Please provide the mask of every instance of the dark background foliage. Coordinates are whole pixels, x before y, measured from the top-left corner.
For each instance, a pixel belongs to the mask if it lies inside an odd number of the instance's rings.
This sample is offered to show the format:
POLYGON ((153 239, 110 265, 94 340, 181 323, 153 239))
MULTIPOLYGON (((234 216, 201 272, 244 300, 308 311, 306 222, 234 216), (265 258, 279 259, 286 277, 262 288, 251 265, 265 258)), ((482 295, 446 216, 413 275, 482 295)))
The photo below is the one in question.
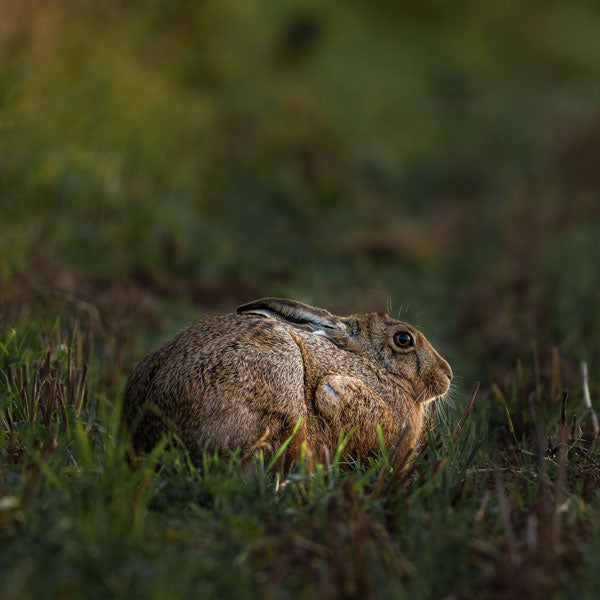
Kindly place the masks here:
POLYGON ((34 296, 40 301, 64 280, 95 282, 85 300, 95 304, 99 293, 114 283, 130 282, 158 296, 189 300, 192 307, 182 321, 206 309, 230 310, 235 303, 262 295, 290 296, 341 311, 398 310, 423 327, 469 377, 503 369, 535 338, 544 352, 554 345, 575 358, 598 362, 600 355, 599 276, 600 272, 598 178, 600 147, 598 6, 594 3, 521 3, 264 2, 259 6, 236 2, 6 2, 0 40, 3 67, 0 82, 2 141, 0 159, 2 322, 11 325, 34 296), (24 278, 34 288, 19 296, 24 278), (8 307, 13 293, 18 296, 18 309, 8 307))

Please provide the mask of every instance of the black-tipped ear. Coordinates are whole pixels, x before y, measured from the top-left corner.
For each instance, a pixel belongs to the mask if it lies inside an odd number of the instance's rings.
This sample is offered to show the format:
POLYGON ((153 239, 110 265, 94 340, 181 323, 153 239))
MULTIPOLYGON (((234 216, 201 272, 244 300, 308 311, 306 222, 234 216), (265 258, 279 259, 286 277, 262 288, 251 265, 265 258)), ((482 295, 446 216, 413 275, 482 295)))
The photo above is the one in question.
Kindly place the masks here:
POLYGON ((346 327, 342 321, 336 316, 323 309, 304 304, 293 300, 276 298, 264 298, 240 306, 235 310, 239 314, 260 314, 269 317, 279 318, 290 323, 301 325, 307 325, 312 331, 322 330, 325 335, 332 330, 345 333, 346 327))

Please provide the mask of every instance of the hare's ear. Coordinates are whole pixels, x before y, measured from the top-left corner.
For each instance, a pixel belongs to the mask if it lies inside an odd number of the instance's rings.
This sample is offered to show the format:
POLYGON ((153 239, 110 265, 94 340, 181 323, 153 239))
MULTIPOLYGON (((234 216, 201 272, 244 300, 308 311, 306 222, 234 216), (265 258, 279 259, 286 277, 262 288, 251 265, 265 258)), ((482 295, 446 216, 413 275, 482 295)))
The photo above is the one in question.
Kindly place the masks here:
POLYGON ((346 325, 336 316, 323 309, 304 304, 293 300, 274 298, 263 298, 241 306, 236 309, 237 314, 260 314, 265 316, 277 318, 290 323, 305 326, 315 333, 331 337, 334 332, 338 335, 346 332, 346 325))

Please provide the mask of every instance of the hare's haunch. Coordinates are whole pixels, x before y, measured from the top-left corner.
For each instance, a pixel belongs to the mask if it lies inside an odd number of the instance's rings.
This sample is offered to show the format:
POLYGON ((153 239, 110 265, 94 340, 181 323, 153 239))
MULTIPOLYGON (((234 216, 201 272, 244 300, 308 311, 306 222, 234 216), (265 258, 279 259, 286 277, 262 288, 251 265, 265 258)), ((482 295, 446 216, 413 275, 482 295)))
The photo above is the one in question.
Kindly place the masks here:
POLYGON ((453 372, 420 332, 410 325, 393 319, 386 314, 372 313, 338 317, 325 310, 290 300, 266 298, 239 307, 235 313, 211 318, 192 325, 148 355, 127 379, 124 403, 124 419, 132 431, 134 446, 139 450, 149 450, 170 429, 187 445, 194 461, 199 461, 204 448, 224 454, 240 446, 243 457, 250 458, 255 451, 262 450, 267 460, 291 434, 300 418, 301 423, 287 451, 285 463, 298 462, 304 447, 309 464, 334 454, 340 430, 355 429, 345 450, 348 455, 367 455, 381 449, 376 425, 381 426, 386 445, 402 444, 395 455, 403 456, 414 446, 423 431, 425 404, 448 391, 453 372))

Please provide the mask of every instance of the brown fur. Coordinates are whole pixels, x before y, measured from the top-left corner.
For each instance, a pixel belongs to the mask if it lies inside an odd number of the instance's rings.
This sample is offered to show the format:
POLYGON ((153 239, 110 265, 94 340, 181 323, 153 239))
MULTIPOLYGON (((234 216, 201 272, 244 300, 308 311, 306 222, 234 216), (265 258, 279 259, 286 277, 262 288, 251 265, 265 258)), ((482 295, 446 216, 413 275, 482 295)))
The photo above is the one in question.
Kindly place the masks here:
POLYGON ((193 460, 198 463, 204 448, 224 454, 240 446, 244 459, 261 449, 268 460, 291 433, 301 417, 300 427, 287 452, 287 462, 298 462, 304 445, 309 464, 334 454, 341 427, 347 432, 355 427, 345 452, 350 455, 367 455, 380 449, 377 428, 380 424, 387 447, 402 442, 396 455, 401 458, 414 446, 424 428, 424 412, 427 402, 447 391, 452 374, 450 367, 437 353, 422 334, 410 325, 378 313, 337 317, 324 310, 288 300, 267 298, 239 307, 237 313, 211 318, 192 325, 148 355, 127 379, 124 404, 124 419, 132 431, 136 449, 148 451, 168 429, 177 434, 189 449, 193 460), (394 334, 401 330, 413 336, 414 346, 406 349, 394 344, 394 334))

